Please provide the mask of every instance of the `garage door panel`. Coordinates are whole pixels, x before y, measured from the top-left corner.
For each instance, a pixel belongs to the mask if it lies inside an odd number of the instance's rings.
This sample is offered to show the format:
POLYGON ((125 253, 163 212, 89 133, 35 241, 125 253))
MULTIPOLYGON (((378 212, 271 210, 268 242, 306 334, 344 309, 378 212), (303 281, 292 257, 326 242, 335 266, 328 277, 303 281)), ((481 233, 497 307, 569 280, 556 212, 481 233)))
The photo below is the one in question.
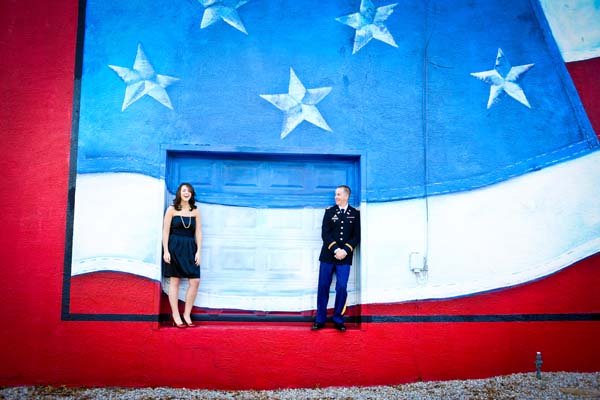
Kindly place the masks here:
POLYGON ((213 260, 215 270, 230 271, 241 271, 245 273, 250 273, 256 270, 257 265, 256 250, 254 247, 243 247, 232 246, 224 248, 217 248, 216 255, 217 253, 217 259, 213 260))
POLYGON ((279 168, 271 168, 269 171, 269 185, 271 189, 282 191, 290 190, 294 192, 297 192, 306 188, 306 184, 305 180, 306 175, 305 173, 306 169, 291 163, 283 163, 277 167, 279 168))
POLYGON ((170 175, 168 178, 176 186, 168 191, 174 192, 176 189, 178 184, 186 181, 185 178, 193 175, 194 179, 195 187, 214 187, 219 181, 219 174, 216 173, 217 171, 215 163, 213 160, 202 160, 198 163, 181 163, 170 166, 170 175))
POLYGON ((328 167, 327 169, 318 169, 314 172, 315 180, 315 188, 324 191, 331 191, 335 189, 341 182, 348 182, 348 169, 341 166, 337 166, 333 165, 328 167))
POLYGON ((232 161, 223 163, 222 167, 223 185, 223 190, 242 190, 242 188, 247 188, 248 190, 259 189, 259 184, 260 166, 255 163, 243 162, 236 162, 232 161))
POLYGON ((249 229, 253 230, 258 224, 258 220, 257 209, 242 207, 228 207, 226 208, 218 206, 200 204, 200 209, 202 216, 202 224, 204 234, 229 233, 241 234, 244 229, 249 229))
POLYGON ((201 255, 201 266, 200 264, 201 272, 201 278, 203 278, 207 273, 210 274, 211 270, 211 265, 214 265, 212 256, 213 250, 212 248, 203 246, 202 248, 201 255))
POLYGON ((268 273, 276 274, 282 272, 300 275, 303 271, 303 260, 307 258, 305 256, 306 250, 298 247, 284 247, 280 248, 266 248, 266 263, 265 268, 268 273))
MULTIPOLYGON (((167 162, 166 178, 168 191, 173 194, 180 182, 191 182, 196 189, 197 197, 207 203, 216 204, 271 208, 286 207, 325 207, 331 204, 333 190, 342 182, 354 187, 358 182, 358 165, 357 158, 348 156, 285 155, 196 152, 170 152, 167 162)), ((353 193, 350 201, 354 204, 359 203, 357 193, 353 193)))

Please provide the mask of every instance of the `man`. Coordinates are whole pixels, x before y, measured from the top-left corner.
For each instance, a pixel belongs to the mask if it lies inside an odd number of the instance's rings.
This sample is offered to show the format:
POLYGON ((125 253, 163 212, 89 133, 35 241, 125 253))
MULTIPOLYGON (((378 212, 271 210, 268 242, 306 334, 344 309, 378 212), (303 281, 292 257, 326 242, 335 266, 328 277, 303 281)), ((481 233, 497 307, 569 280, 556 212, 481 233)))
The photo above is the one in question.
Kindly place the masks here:
POLYGON ((360 212, 347 203, 352 189, 345 185, 340 185, 335 192, 335 205, 325 210, 322 226, 322 237, 323 243, 319 259, 320 263, 316 319, 311 329, 318 330, 325 327, 330 286, 334 272, 336 276, 336 293, 333 318, 335 328, 342 332, 346 330, 342 313, 346 303, 347 295, 347 284, 353 257, 353 253, 360 241, 360 212))

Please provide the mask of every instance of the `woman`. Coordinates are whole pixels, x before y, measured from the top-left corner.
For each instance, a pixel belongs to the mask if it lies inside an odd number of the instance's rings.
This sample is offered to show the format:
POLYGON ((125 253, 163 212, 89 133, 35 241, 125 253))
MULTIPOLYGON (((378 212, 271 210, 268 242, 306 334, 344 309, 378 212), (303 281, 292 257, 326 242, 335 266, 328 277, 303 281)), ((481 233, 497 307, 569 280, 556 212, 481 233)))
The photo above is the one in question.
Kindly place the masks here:
POLYGON ((167 208, 164 218, 162 241, 163 245, 163 276, 170 278, 168 294, 170 306, 172 311, 173 325, 179 328, 194 327, 191 317, 191 313, 198 290, 200 279, 200 264, 201 258, 200 253, 202 236, 201 229, 201 216, 199 210, 195 204, 195 191, 190 183, 181 183, 177 190, 173 205, 167 208), (181 278, 189 278, 189 284, 185 298, 185 306, 182 319, 179 312, 178 301, 179 286, 181 278))

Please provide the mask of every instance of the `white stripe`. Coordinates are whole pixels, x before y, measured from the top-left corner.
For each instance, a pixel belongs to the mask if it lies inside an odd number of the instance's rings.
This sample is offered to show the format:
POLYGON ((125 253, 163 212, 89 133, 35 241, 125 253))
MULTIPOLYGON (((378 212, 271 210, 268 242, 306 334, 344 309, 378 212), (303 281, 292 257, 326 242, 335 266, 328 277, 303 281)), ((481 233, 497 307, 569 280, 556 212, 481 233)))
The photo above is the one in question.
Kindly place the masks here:
POLYGON ((600 7, 597 0, 540 0, 541 4, 554 36, 560 49, 565 62, 577 61, 600 57, 600 7))
POLYGON ((128 173, 98 173, 78 175, 76 183, 71 273, 73 276, 96 271, 109 270, 131 273, 156 280, 160 279, 161 239, 162 216, 164 200, 164 183, 157 179, 138 174, 128 173))
POLYGON ((423 251, 426 243, 418 241, 425 229, 425 220, 418 221, 416 216, 423 201, 368 204, 367 234, 361 245, 369 263, 363 267, 363 300, 369 303, 395 302, 419 299, 452 297, 519 284, 545 276, 600 251, 600 151, 595 153, 478 190, 429 198, 429 270, 425 279, 419 280, 409 268, 409 253, 423 251))
MULTIPOLYGON (((410 301, 417 299, 454 297, 519 284, 545 276, 600 251, 600 151, 572 160, 481 189, 429 198, 429 226, 426 221, 425 199, 361 205, 363 237, 351 276, 349 304, 410 301), (410 253, 415 266, 427 250, 429 271, 416 275, 409 267, 410 253)), ((259 209, 201 204, 204 234, 201 290, 196 304, 203 307, 282 311, 297 311, 315 308, 322 209, 259 209)), ((161 230, 165 193, 162 181, 137 174, 107 173, 77 176, 72 275, 105 270, 117 270, 160 280, 161 230)))
POLYGON ((128 273, 152 279, 157 280, 161 273, 159 264, 149 263, 133 258, 99 256, 101 257, 92 257, 84 259, 79 259, 73 262, 72 267, 72 276, 74 276, 101 271, 111 271, 128 273))

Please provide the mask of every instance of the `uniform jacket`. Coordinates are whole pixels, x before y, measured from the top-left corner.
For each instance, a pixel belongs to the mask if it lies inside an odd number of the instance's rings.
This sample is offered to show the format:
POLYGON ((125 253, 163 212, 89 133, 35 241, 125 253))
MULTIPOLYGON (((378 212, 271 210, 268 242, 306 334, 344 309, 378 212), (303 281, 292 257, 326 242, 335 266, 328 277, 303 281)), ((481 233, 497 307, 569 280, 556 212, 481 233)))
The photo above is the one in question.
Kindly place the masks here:
POLYGON ((324 215, 322 225, 322 234, 323 244, 319 259, 320 261, 335 264, 352 264, 353 254, 360 241, 360 212, 352 206, 348 205, 344 213, 341 213, 339 206, 335 205, 326 209, 324 215), (336 249, 344 249, 348 254, 343 260, 337 260, 334 256, 336 249))

